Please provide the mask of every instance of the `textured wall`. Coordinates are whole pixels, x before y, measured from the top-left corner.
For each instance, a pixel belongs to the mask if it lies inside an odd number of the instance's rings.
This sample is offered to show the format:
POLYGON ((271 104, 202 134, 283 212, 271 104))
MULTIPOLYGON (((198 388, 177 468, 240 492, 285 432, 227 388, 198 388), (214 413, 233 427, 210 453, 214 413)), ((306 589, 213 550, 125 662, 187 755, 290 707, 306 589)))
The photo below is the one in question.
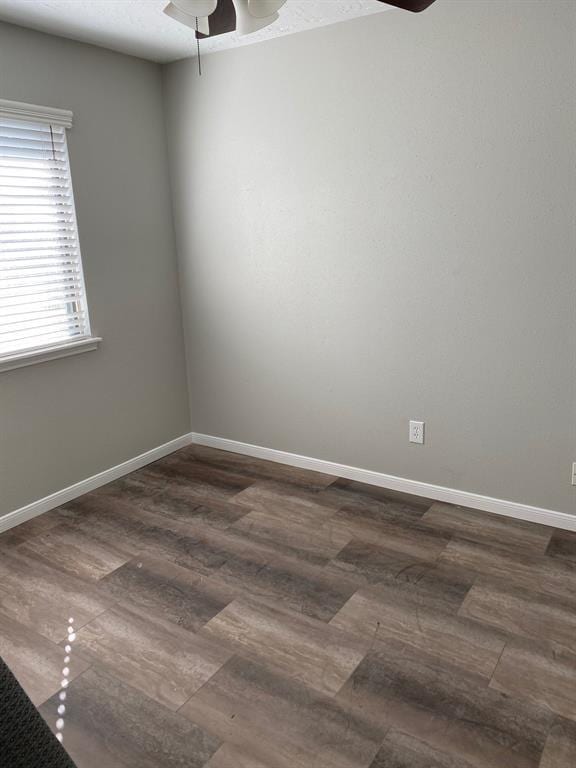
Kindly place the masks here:
POLYGON ((241 49, 206 56, 200 80, 193 60, 166 68, 166 105, 194 430, 567 512, 576 512, 576 489, 570 483, 570 466, 576 458, 575 327, 574 33, 576 4, 568 0, 441 0, 422 15, 390 12, 241 49), (407 443, 408 419, 426 420, 426 446, 407 443))
POLYGON ((0 97, 74 110, 75 125, 69 132, 69 146, 81 244, 93 331, 104 338, 101 350, 0 374, 0 516, 189 431, 189 418, 162 111, 161 76, 158 66, 104 50, 0 23, 0 97))

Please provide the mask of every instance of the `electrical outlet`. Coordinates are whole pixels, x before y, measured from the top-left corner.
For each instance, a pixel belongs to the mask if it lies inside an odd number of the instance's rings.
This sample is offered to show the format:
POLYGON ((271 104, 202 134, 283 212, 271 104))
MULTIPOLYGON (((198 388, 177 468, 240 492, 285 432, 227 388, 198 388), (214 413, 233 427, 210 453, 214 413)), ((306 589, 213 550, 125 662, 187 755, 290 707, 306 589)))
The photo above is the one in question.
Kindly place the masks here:
POLYGON ((575 485, 576 487, 576 462, 574 462, 572 466, 572 485, 575 485))
POLYGON ((424 430, 425 426, 424 422, 420 421, 412 421, 412 419, 409 423, 409 441, 413 443, 422 444, 424 443, 424 430))

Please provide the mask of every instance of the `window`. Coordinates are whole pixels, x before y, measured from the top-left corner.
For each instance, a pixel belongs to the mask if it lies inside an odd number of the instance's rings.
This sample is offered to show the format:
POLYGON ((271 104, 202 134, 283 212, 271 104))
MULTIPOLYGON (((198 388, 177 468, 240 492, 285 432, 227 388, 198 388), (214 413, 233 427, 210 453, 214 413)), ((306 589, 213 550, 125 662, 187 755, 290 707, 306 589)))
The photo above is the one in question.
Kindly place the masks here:
POLYGON ((78 237, 65 129, 71 125, 71 113, 0 100, 0 371, 93 348, 99 340, 91 336, 78 237))

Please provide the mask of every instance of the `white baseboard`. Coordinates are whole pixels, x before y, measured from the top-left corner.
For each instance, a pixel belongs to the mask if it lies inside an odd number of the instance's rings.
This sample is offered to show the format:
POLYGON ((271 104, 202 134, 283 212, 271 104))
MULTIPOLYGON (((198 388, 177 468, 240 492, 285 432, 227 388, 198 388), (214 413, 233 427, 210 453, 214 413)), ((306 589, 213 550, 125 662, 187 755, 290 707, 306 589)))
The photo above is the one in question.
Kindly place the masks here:
POLYGON ((192 443, 319 472, 452 504, 471 508, 576 532, 576 516, 556 511, 407 479, 386 474, 240 442, 223 438, 195 433, 188 433, 142 454, 10 513, 0 518, 0 533, 96 489, 192 443))
POLYGON ((566 530, 576 531, 576 516, 561 512, 459 490, 449 488, 322 460, 218 437, 192 433, 191 442, 205 446, 246 455, 370 484, 459 506, 467 507, 566 530))
POLYGON ((30 504, 0 517, 0 533, 70 501, 80 496, 96 489, 159 459, 191 443, 191 434, 186 434, 126 461, 30 504))

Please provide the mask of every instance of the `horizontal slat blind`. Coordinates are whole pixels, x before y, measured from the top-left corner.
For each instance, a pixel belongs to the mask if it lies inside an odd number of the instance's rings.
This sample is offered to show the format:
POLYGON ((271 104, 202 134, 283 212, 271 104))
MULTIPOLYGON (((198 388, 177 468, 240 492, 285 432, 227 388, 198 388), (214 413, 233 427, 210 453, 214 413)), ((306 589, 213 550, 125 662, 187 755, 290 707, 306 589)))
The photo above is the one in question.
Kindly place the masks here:
POLYGON ((0 117, 0 358, 24 351, 81 339, 90 335, 67 149, 65 128, 61 125, 0 117))

